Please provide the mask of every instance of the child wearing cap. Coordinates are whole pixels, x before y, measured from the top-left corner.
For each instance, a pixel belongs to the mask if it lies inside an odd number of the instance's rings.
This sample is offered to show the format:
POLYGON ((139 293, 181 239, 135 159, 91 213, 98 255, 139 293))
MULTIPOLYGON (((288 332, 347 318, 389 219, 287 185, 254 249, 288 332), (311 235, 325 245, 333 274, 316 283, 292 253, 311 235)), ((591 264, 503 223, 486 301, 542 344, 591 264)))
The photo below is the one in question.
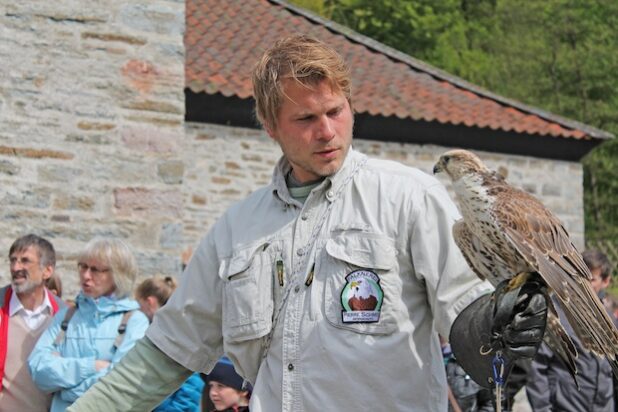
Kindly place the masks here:
POLYGON ((245 412, 249 411, 250 385, 244 381, 242 377, 237 374, 230 360, 226 357, 222 357, 217 363, 212 371, 206 377, 206 382, 209 388, 209 396, 215 408, 214 411, 235 412, 245 412))

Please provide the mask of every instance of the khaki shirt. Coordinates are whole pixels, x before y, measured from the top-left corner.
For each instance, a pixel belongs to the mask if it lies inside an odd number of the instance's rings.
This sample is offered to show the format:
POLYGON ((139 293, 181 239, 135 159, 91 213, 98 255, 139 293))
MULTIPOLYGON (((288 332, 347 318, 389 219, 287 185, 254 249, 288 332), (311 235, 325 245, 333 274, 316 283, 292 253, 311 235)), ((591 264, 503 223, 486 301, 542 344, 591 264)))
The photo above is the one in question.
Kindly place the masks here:
POLYGON ((436 330, 445 337, 459 312, 491 287, 472 274, 452 239, 451 227, 459 215, 443 186, 430 175, 391 161, 371 160, 351 149, 340 171, 317 186, 302 205, 291 198, 284 180, 291 167, 283 158, 276 167, 272 183, 229 209, 201 242, 187 268, 179 289, 159 312, 147 334, 156 346, 177 362, 194 371, 209 371, 224 351, 233 362, 237 371, 254 385, 250 408, 252 412, 346 410, 431 411, 446 410, 446 378, 436 330))

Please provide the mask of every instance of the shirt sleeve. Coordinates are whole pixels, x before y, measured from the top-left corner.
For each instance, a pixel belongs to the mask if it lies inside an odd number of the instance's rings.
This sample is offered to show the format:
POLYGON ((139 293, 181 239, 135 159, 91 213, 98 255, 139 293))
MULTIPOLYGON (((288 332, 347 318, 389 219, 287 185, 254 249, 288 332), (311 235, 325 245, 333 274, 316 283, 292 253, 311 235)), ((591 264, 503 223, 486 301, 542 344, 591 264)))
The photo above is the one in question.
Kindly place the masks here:
POLYGON ((66 411, 71 412, 91 412, 106 411, 110 412, 135 411, 150 411, 166 397, 175 391, 190 376, 191 372, 170 358, 153 345, 147 337, 139 340, 133 349, 113 368, 111 372, 103 377, 72 405, 66 411))
POLYGON ((180 284, 167 303, 155 315, 153 323, 147 332, 148 338, 164 353, 188 369, 195 371, 210 370, 223 353, 222 322, 222 283, 219 276, 219 266, 215 238, 222 241, 228 237, 224 232, 219 221, 200 244, 183 273, 180 284))
MULTIPOLYGON (((124 337, 121 344, 114 353, 109 366, 99 371, 83 380, 76 385, 60 391, 60 398, 68 402, 73 402, 81 396, 103 376, 107 374, 128 352, 144 334, 149 325, 148 318, 140 311, 135 311, 131 316, 128 322, 124 337)), ((78 362, 80 358, 73 358, 78 362)))
POLYGON ((57 313, 47 330, 41 335, 28 359, 28 366, 34 382, 42 391, 49 393, 76 386, 85 380, 96 375, 95 364, 95 357, 73 358, 66 358, 58 355, 58 349, 54 344, 55 340, 61 329, 61 324, 64 318, 67 309, 63 309, 57 313))
POLYGON ((494 289, 488 282, 482 281, 472 272, 454 241, 452 233, 452 226, 460 217, 459 212, 443 186, 437 184, 427 188, 424 192, 413 204, 414 217, 410 243, 412 259, 416 276, 424 281, 427 289, 428 301, 432 309, 437 331, 444 337, 449 336, 451 326, 458 314, 466 307, 480 296, 494 289))

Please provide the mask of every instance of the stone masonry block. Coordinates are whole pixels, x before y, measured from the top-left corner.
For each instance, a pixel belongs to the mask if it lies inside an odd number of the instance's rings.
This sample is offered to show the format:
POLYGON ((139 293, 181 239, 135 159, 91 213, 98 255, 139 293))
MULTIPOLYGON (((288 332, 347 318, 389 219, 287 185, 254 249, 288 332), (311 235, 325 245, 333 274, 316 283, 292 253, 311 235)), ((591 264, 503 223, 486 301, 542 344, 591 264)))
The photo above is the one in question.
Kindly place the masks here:
POLYGON ((114 200, 114 206, 118 215, 125 216, 136 215, 150 218, 154 216, 179 218, 183 213, 183 201, 182 194, 176 190, 163 190, 143 188, 118 188, 113 190, 114 200))
POLYGON ((72 153, 52 150, 46 149, 24 148, 20 147, 0 146, 0 155, 6 155, 10 156, 31 158, 38 159, 42 159, 47 158, 67 160, 73 159, 74 155, 72 153))
POLYGON ((124 128, 121 132, 121 136, 124 143, 131 149, 142 152, 167 153, 174 152, 177 146, 175 142, 180 138, 175 133, 163 131, 161 128, 157 128, 144 126, 131 126, 124 128))
POLYGON ((154 64, 148 61, 142 60, 131 59, 124 64, 121 71, 124 78, 131 86, 133 88, 141 92, 146 93, 150 92, 160 76, 160 72, 154 64))
POLYGON ((159 177, 167 184, 178 184, 182 183, 185 168, 183 162, 179 160, 170 160, 158 164, 157 168, 159 177))
POLYGON ((182 36, 183 34, 185 17, 183 9, 176 7, 173 8, 166 6, 149 3, 134 3, 128 2, 120 11, 120 19, 123 24, 132 29, 147 32, 152 32, 168 36, 182 36))
POLYGON ((165 249, 174 249, 179 247, 182 245, 183 237, 183 225, 180 223, 166 223, 161 226, 160 242, 160 246, 165 249))
POLYGON ((0 160, 0 174, 13 175, 14 175, 18 174, 20 170, 20 166, 10 161, 4 160, 0 160))

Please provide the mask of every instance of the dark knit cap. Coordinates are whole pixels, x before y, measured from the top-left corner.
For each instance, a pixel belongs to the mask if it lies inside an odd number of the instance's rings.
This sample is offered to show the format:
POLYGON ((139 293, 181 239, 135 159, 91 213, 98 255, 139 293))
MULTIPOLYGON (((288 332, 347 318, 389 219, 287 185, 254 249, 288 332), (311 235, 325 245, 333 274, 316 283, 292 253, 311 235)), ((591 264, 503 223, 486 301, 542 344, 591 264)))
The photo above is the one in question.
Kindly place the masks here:
POLYGON ((225 356, 219 359, 219 360, 211 372, 206 377, 206 382, 215 381, 229 387, 242 391, 247 389, 243 378, 237 374, 230 360, 225 356))

